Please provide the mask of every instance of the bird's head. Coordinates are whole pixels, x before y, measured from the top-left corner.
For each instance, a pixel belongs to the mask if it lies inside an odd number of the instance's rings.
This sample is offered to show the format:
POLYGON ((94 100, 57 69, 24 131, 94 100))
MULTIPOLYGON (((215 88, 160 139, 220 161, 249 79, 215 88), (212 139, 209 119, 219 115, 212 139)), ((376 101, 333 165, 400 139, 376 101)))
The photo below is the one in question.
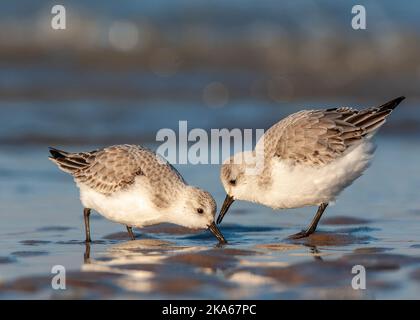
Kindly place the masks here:
POLYGON ((184 201, 182 201, 182 211, 184 215, 178 223, 186 227, 196 229, 209 229, 212 233, 219 241, 221 243, 226 243, 225 238, 217 227, 214 221, 217 207, 215 201, 210 193, 196 187, 188 186, 185 191, 184 201))
POLYGON ((225 161, 221 167, 220 178, 223 186, 226 192, 226 196, 217 220, 217 223, 221 223, 224 216, 227 212, 231 204, 236 200, 246 200, 250 192, 249 187, 253 185, 252 182, 255 177, 246 170, 255 166, 255 160, 253 152, 242 152, 236 154, 225 161))

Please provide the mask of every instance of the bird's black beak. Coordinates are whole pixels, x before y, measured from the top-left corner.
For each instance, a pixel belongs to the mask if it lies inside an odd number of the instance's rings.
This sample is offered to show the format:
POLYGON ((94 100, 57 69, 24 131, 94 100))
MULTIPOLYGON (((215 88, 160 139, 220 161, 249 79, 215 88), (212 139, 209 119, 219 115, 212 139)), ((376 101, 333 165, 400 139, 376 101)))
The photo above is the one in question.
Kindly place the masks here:
POLYGON ((215 222, 212 222, 209 227, 209 229, 212 233, 219 241, 219 243, 224 244, 228 243, 227 242, 222 234, 216 225, 215 222))
POLYGON ((220 224, 222 221, 229 208, 234 201, 234 198, 228 194, 227 194, 220 211, 219 215, 217 219, 217 224, 220 224))

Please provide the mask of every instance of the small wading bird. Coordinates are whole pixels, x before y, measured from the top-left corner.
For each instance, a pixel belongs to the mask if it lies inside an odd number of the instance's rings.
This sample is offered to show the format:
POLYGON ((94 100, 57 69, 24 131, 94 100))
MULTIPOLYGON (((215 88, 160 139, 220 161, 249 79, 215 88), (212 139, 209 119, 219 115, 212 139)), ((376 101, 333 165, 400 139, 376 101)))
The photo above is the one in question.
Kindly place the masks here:
POLYGON ((166 222, 176 224, 195 229, 209 229, 221 243, 227 243, 215 223, 216 204, 210 193, 195 187, 187 185, 183 178, 174 167, 153 152, 143 147, 131 145, 117 145, 89 152, 71 153, 52 148, 50 148, 51 155, 49 159, 56 163, 60 169, 72 175, 80 191, 80 198, 84 208, 84 215, 86 242, 91 242, 89 217, 92 209, 96 211, 109 220, 125 225, 131 239, 136 240, 131 227, 142 227, 166 222))
POLYGON ((292 114, 271 127, 259 141, 253 151, 235 154, 222 165, 220 178, 227 194, 216 223, 220 223, 234 200, 243 200, 258 203, 276 209, 296 208, 306 206, 319 206, 315 216, 307 229, 291 236, 292 239, 304 238, 315 232, 318 223, 329 202, 334 201, 341 191, 351 184, 354 180, 360 177, 369 164, 375 149, 370 139, 385 122, 387 117, 392 111, 406 97, 399 97, 380 106, 361 110, 345 107, 322 110, 305 110, 292 114), (259 174, 247 174, 247 169, 256 165, 255 157, 258 152, 262 152, 263 166, 259 174))

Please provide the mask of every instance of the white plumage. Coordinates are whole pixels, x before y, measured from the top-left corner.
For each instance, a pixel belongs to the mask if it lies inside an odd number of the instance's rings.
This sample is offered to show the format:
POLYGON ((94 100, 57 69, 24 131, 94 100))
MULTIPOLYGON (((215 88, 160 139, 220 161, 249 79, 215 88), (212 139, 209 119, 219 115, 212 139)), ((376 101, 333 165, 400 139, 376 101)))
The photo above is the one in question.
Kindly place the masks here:
POLYGON ((221 166, 221 181, 226 191, 227 195, 217 221, 221 222, 233 200, 243 200, 259 203, 277 209, 294 208, 306 206, 319 206, 318 212, 308 229, 293 236, 297 238, 305 237, 314 232, 323 212, 329 203, 335 200, 342 190, 363 174, 371 161, 375 148, 371 140, 376 131, 385 123, 387 117, 405 97, 399 97, 380 106, 361 110, 349 108, 335 108, 323 110, 304 110, 291 115, 273 125, 258 142, 254 151, 235 154, 221 166), (259 159, 263 159, 263 166, 257 174, 253 174, 251 170, 257 168, 259 159))
POLYGON ((126 225, 131 238, 135 239, 131 227, 141 227, 165 222, 172 223, 195 229, 209 229, 221 243, 226 241, 214 223, 214 218, 216 211, 216 204, 210 193, 187 184, 175 168, 158 155, 144 147, 131 145, 118 145, 88 152, 72 153, 50 148, 51 160, 58 165, 61 170, 71 174, 80 190, 80 199, 84 207, 84 213, 86 233, 86 241, 90 242, 90 232, 89 219, 91 208, 109 220, 126 225))

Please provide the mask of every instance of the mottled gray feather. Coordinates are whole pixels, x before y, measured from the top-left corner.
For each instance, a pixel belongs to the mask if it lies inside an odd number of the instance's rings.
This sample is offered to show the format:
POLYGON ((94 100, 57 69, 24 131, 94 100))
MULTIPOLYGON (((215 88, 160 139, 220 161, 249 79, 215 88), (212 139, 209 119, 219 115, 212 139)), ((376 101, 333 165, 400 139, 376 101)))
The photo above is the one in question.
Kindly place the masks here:
POLYGON ((140 177, 145 186, 150 188, 155 195, 155 204, 159 207, 163 207, 167 206, 170 200, 177 196, 173 190, 177 190, 174 186, 178 184, 184 185, 185 181, 175 168, 163 159, 158 157, 154 152, 141 146, 129 145, 116 145, 99 150, 95 150, 90 152, 71 153, 51 148, 52 157, 49 158, 56 163, 62 170, 71 174, 75 179, 77 183, 83 184, 101 193, 108 195, 126 188, 132 185, 137 177, 140 177))
POLYGON ((293 164, 320 165, 326 164, 341 156, 352 146, 359 143, 362 139, 375 133, 376 130, 385 123, 386 118, 392 111, 405 97, 400 97, 389 102, 379 107, 369 108, 361 111, 346 107, 321 110, 306 110, 295 113, 282 120, 270 128, 264 135, 265 156, 272 159, 273 155, 293 164))

